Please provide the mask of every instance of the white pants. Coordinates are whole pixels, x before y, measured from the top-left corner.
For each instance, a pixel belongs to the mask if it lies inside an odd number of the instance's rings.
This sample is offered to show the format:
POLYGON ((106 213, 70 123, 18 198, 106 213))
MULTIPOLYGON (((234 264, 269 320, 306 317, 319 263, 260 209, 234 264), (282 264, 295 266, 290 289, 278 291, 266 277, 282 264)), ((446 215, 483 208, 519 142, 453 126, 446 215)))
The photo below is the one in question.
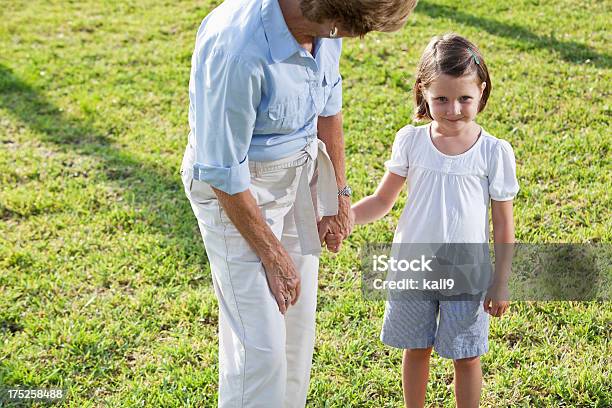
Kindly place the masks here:
POLYGON ((209 185, 192 179, 193 149, 188 145, 182 168, 182 176, 186 192, 197 219, 211 267, 213 283, 219 306, 219 407, 304 407, 307 396, 315 334, 315 316, 320 245, 316 231, 316 190, 317 168, 323 169, 326 196, 317 215, 331 215, 338 210, 333 169, 324 149, 317 166, 314 161, 321 146, 315 141, 307 149, 291 157, 271 162, 250 162, 251 190, 266 221, 293 260, 301 279, 301 293, 296 305, 290 306, 284 316, 279 312, 277 304, 269 288, 261 261, 228 218, 209 185), (333 199, 328 192, 331 188, 334 192, 333 199), (307 194, 303 194, 305 181, 307 194))

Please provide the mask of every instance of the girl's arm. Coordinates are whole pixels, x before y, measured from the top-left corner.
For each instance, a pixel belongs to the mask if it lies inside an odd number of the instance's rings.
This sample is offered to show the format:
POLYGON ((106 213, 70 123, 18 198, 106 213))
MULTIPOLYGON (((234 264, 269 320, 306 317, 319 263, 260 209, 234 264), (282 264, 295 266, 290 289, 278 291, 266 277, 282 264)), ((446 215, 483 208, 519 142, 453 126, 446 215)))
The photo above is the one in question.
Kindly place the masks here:
POLYGON ((514 236, 513 205, 513 200, 503 201, 498 201, 492 200, 491 204, 494 241, 495 259, 495 267, 494 283, 498 283, 507 284, 512 263, 514 236))
POLYGON ((373 194, 364 198, 352 206, 352 211, 355 224, 364 224, 378 220, 388 213, 392 208, 396 200, 404 185, 406 178, 387 171, 376 190, 373 194))
POLYGON ((514 243, 514 232, 513 209, 513 200, 503 201, 499 201, 491 200, 492 219, 494 238, 494 243, 499 244, 507 243, 510 244, 514 243))
POLYGON ((484 306, 486 311, 493 316, 500 317, 505 312, 509 305, 508 281, 512 263, 514 236, 513 205, 512 200, 504 201, 498 201, 492 200, 491 205, 493 229, 495 258, 495 269, 492 283, 485 300, 484 306))

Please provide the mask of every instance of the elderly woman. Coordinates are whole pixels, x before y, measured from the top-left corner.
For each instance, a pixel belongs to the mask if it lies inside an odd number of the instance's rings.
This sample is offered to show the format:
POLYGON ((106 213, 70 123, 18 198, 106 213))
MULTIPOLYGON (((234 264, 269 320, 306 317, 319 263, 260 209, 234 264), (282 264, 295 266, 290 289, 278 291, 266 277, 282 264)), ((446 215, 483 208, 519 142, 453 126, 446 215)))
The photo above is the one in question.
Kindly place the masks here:
POLYGON ((213 283, 219 306, 219 407, 304 407, 307 395, 314 341, 318 266, 322 243, 328 233, 344 239, 351 230, 349 214, 351 189, 346 185, 341 111, 342 85, 339 69, 342 37, 362 36, 371 31, 391 31, 401 29, 417 0, 227 0, 205 18, 198 31, 191 69, 189 122, 191 131, 181 170, 185 190, 197 219, 211 266, 213 283))

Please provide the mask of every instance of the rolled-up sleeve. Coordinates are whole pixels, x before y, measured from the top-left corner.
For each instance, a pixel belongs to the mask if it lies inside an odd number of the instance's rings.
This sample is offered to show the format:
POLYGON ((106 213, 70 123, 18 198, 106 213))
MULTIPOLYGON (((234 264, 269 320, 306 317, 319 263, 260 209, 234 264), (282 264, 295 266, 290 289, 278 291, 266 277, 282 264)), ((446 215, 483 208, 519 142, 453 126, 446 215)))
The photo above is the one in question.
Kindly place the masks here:
POLYGON ((320 115, 326 117, 332 116, 338 114, 342 108, 342 78, 339 72, 339 61, 342 50, 342 38, 337 39, 325 39, 330 50, 330 58, 327 62, 326 73, 326 79, 331 85, 331 90, 328 96, 324 107, 320 115))
POLYGON ((342 107, 342 77, 338 74, 334 79, 334 83, 331 90, 329 97, 323 110, 320 115, 326 117, 335 115, 341 111, 342 107))
POLYGON ((194 93, 195 97, 194 109, 195 129, 195 162, 193 168, 194 180, 204 181, 212 186, 229 194, 235 194, 246 190, 250 183, 250 174, 247 155, 253 132, 256 116, 256 112, 261 96, 261 75, 255 64, 240 57, 226 55, 222 52, 214 52, 198 59, 198 64, 195 69, 194 93))

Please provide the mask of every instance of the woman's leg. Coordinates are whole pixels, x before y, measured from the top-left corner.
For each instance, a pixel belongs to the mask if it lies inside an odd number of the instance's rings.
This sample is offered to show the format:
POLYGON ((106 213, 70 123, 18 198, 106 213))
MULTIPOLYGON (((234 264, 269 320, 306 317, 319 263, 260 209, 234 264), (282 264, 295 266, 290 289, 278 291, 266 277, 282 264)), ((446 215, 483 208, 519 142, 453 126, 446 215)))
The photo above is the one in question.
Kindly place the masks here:
MULTIPOLYGON (((221 210, 209 187, 203 187, 199 190, 188 190, 190 201, 198 222, 206 250, 214 287, 219 306, 219 380, 218 403, 219 408, 254 407, 284 408, 287 372, 285 326, 284 316, 279 312, 276 302, 270 291, 265 271, 260 259, 234 225, 221 210)), ((280 239, 283 227, 283 220, 281 215, 268 221, 273 233, 280 239)), ((192 184, 187 178, 186 189, 192 184)))
POLYGON ((292 209, 285 217, 283 232, 281 242, 291 257, 300 276, 301 293, 296 304, 289 307, 284 317, 286 328, 286 350, 287 372, 286 392, 284 402, 284 408, 301 408, 305 407, 309 385, 311 368, 315 339, 315 326, 319 257, 315 255, 302 255, 301 248, 292 209))
POLYGON ((455 372, 455 395, 457 408, 477 408, 479 404, 482 386, 482 374, 480 361, 480 357, 475 357, 453 360, 455 372))
POLYGON ((425 402, 426 387, 429 374, 429 364, 432 347, 420 349, 404 349, 402 366, 403 370, 402 381, 405 405, 408 408, 420 408, 424 406, 425 402))

